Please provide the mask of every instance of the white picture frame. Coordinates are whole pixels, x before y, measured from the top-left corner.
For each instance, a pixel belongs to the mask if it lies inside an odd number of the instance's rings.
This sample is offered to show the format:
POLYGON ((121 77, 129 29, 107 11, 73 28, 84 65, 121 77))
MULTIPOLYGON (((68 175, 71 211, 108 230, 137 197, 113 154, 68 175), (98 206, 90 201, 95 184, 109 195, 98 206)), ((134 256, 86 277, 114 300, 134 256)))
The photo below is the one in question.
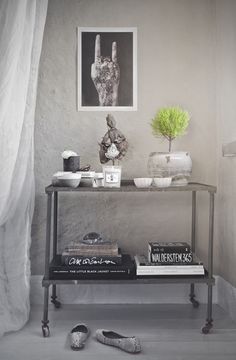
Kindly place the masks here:
POLYGON ((133 27, 77 27, 77 34, 77 107, 77 111, 137 111, 137 28, 133 27))

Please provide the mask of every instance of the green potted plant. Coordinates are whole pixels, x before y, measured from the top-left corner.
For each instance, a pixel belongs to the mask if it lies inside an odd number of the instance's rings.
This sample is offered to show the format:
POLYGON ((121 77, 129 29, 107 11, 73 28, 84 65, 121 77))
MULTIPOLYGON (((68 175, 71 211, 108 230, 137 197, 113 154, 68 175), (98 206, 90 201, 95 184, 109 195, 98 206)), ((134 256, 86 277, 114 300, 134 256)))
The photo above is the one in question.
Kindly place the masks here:
POLYGON ((166 107, 160 109, 153 118, 150 125, 154 136, 163 138, 168 141, 168 152, 152 152, 149 157, 148 166, 150 175, 154 177, 172 177, 172 185, 186 185, 190 177, 192 168, 192 162, 189 153, 184 151, 172 151, 172 144, 174 139, 185 134, 187 128, 189 124, 190 118, 189 113, 179 107, 166 107))

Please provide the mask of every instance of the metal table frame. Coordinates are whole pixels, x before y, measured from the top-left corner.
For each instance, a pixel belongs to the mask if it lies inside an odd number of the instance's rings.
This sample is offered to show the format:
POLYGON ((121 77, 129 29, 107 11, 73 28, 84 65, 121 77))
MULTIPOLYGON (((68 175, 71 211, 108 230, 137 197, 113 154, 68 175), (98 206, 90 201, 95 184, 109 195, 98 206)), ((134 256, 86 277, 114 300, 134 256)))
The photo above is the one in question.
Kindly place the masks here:
POLYGON ((190 283, 190 300, 194 307, 198 307, 199 303, 195 298, 194 283, 206 283, 208 287, 207 306, 207 316, 205 325, 201 328, 203 333, 208 334, 213 325, 212 310, 212 288, 215 283, 213 275, 213 243, 214 221, 214 196, 216 192, 216 187, 214 186, 197 183, 190 183, 185 186, 173 186, 166 188, 159 188, 155 187, 145 188, 136 188, 131 180, 123 180, 120 188, 106 188, 80 187, 76 188, 48 186, 44 189, 47 195, 47 214, 46 237, 45 262, 45 272, 42 284, 44 288, 44 304, 42 326, 43 337, 47 337, 50 335, 48 315, 49 291, 49 286, 52 285, 52 292, 51 301, 56 308, 60 308, 61 303, 57 300, 56 289, 56 284, 77 284, 81 283, 86 284, 112 284, 132 283, 147 284, 174 283, 190 283), (137 193, 142 192, 167 192, 186 191, 192 193, 192 215, 191 238, 191 243, 192 251, 195 252, 196 242, 196 203, 198 191, 204 191, 209 193, 209 223, 208 246, 208 263, 206 267, 206 272, 205 276, 155 276, 150 278, 144 277, 145 278, 138 277, 134 279, 122 280, 60 280, 50 279, 49 274, 50 259, 51 237, 52 217, 53 219, 53 232, 52 255, 54 258, 57 254, 58 224, 58 192, 87 192, 99 194, 101 192, 133 192, 137 193))

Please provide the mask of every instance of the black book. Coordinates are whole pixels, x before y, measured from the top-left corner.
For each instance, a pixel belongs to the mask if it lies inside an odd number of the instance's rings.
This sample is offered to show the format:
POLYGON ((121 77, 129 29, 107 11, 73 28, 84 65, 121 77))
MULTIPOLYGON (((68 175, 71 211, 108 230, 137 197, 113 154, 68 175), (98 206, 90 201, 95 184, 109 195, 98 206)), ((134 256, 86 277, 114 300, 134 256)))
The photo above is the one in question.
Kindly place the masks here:
POLYGON ((65 252, 61 255, 61 263, 65 265, 72 266, 79 266, 77 267, 88 266, 110 266, 121 265, 122 261, 122 256, 120 252, 117 256, 98 255, 90 256, 91 255, 86 256, 69 254, 65 252))
POLYGON ((187 253, 191 252, 191 248, 189 244, 185 242, 166 242, 168 243, 160 242, 149 242, 148 247, 148 251, 151 253, 187 253))
POLYGON ((135 265, 133 260, 132 262, 130 255, 124 254, 122 257, 122 263, 116 266, 112 265, 99 265, 93 266, 89 265, 79 266, 71 266, 65 265, 61 263, 61 256, 57 255, 50 264, 49 271, 49 275, 51 279, 62 279, 66 280, 73 279, 81 280, 86 279, 129 279, 135 276, 135 265))

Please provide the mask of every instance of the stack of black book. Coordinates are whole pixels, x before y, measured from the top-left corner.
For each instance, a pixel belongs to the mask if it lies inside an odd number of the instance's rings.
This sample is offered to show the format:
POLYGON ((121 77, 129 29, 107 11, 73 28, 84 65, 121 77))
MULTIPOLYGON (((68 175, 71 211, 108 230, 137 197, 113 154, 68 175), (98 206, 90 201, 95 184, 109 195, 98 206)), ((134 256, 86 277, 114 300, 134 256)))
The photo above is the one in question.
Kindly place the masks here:
POLYGON ((70 245, 65 248, 62 254, 53 259, 50 265, 50 278, 57 279, 77 279, 81 280, 86 279, 127 279, 132 278, 135 274, 135 266, 130 256, 126 254, 122 254, 116 242, 111 242, 92 244, 88 244, 80 242, 76 244, 70 245))
POLYGON ((141 256, 135 255, 136 271, 137 276, 169 275, 204 275, 205 272, 204 268, 203 263, 196 258, 193 253, 189 244, 185 242, 181 242, 161 243, 156 242, 148 244, 148 256, 141 255, 141 256))

